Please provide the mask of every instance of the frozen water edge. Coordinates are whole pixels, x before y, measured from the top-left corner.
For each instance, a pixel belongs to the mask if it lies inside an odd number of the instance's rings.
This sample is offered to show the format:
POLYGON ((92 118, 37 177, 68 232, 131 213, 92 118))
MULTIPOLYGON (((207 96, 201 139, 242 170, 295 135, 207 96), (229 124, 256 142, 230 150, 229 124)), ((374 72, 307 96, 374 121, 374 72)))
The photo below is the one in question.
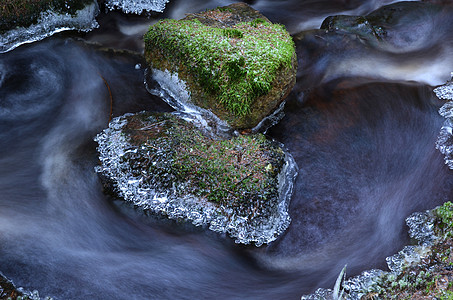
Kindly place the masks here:
MULTIPOLYGON (((348 279, 343 282, 342 288, 349 293, 345 295, 344 299, 358 300, 367 294, 374 291, 379 288, 379 284, 384 276, 392 274, 396 276, 400 274, 404 268, 419 264, 423 258, 430 254, 431 249, 430 247, 439 238, 434 234, 433 227, 435 217, 431 210, 423 212, 417 212, 412 214, 406 219, 406 223, 409 228, 409 236, 417 241, 418 245, 407 246, 396 254, 386 258, 387 264, 391 272, 384 271, 377 269, 368 270, 363 272, 359 275, 348 279)), ((329 289, 320 288, 312 294, 302 296, 300 300, 333 299, 333 290, 329 289)))
MULTIPOLYGON (((238 135, 229 124, 219 118, 209 110, 197 106, 192 104, 190 98, 191 96, 188 90, 185 82, 178 77, 178 73, 172 73, 167 70, 163 71, 156 69, 145 69, 145 86, 150 93, 160 97, 165 100, 168 104, 178 111, 185 115, 190 115, 190 121, 198 127, 208 132, 204 133, 212 133, 216 136, 229 137, 233 135, 238 135), (151 81, 157 82, 158 88, 151 88, 151 81)), ((263 119, 255 127, 251 129, 252 133, 265 132, 271 127, 278 123, 284 116, 284 108, 285 102, 284 100, 273 113, 263 119)), ((157 86, 154 83, 152 86, 157 86)))
POLYGON ((42 12, 38 20, 37 24, 33 24, 26 28, 20 27, 11 30, 1 35, 0 36, 0 53, 8 52, 23 44, 30 43, 41 40, 56 33, 69 30, 89 31, 99 26, 95 18, 99 11, 99 9, 96 1, 77 11, 74 16, 68 13, 62 14, 49 10, 45 12, 42 12))
POLYGON ((98 151, 100 155, 101 166, 96 167, 96 171, 114 182, 117 191, 121 197, 144 209, 148 209, 156 213, 165 215, 171 219, 182 219, 189 220, 196 226, 206 225, 211 230, 223 233, 228 233, 238 243, 248 244, 253 243, 257 246, 274 241, 280 234, 286 230, 290 222, 288 211, 289 202, 292 194, 293 184, 297 175, 297 166, 291 155, 285 150, 285 164, 279 176, 279 203, 270 216, 249 220, 244 217, 236 215, 227 207, 216 205, 191 195, 183 197, 176 196, 174 191, 170 190, 163 193, 159 193, 145 182, 142 177, 133 176, 129 164, 121 158, 128 153, 137 151, 137 147, 130 144, 122 133, 122 128, 127 122, 125 117, 132 115, 127 114, 113 119, 108 128, 96 136, 95 141, 99 143, 98 151))
POLYGON ((109 9, 113 9, 118 8, 122 10, 126 13, 130 13, 139 14, 145 11, 150 12, 148 11, 162 12, 164 11, 166 4, 169 0, 106 0, 106 4, 109 9))
MULTIPOLYGON (((23 294, 22 298, 32 300, 53 300, 53 298, 48 296, 44 298, 41 298, 38 291, 37 290, 29 291, 25 289, 22 287, 17 287, 15 286, 13 281, 4 276, 2 272, 0 272, 0 280, 4 280, 8 282, 10 284, 19 292, 23 294)), ((0 288, 0 296, 4 295, 3 292, 1 285, 0 288)), ((19 297, 16 298, 19 299, 19 297)), ((7 298, 10 299, 12 298, 7 298)))
POLYGON ((232 136, 233 132, 232 128, 224 121, 219 118, 210 111, 199 107, 192 104, 190 100, 190 95, 187 89, 186 84, 183 80, 180 80, 177 73, 171 73, 167 70, 163 71, 155 69, 150 70, 146 68, 144 83, 148 92, 163 99, 168 104, 180 113, 180 116, 187 121, 191 122, 204 132, 214 138, 221 136, 227 138, 232 136), (151 88, 150 83, 151 81, 155 81, 159 88, 151 88))
POLYGON ((436 148, 444 155, 445 163, 450 167, 448 168, 453 169, 453 84, 452 79, 445 84, 441 86, 434 89, 435 94, 439 99, 443 99, 448 101, 439 109, 439 113, 446 118, 444 123, 439 134, 436 144, 436 148))
MULTIPOLYGON (((418 241, 418 245, 405 247, 395 255, 386 258, 390 272, 385 272, 381 270, 372 270, 363 272, 361 275, 346 280, 343 284, 343 288, 349 292, 346 299, 359 299, 375 288, 380 279, 387 274, 400 274, 405 267, 418 264, 421 260, 429 254, 431 250, 430 246, 440 237, 435 236, 433 229, 435 218, 431 210, 425 212, 412 214, 406 220, 409 230, 410 237, 418 241)), ((434 92, 439 99, 448 100, 439 110, 439 114, 447 118, 442 127, 436 143, 436 147, 445 157, 445 163, 453 170, 453 79, 445 84, 434 89, 434 92)), ((320 288, 314 294, 302 296, 303 300, 314 299, 332 299, 333 290, 320 288)))

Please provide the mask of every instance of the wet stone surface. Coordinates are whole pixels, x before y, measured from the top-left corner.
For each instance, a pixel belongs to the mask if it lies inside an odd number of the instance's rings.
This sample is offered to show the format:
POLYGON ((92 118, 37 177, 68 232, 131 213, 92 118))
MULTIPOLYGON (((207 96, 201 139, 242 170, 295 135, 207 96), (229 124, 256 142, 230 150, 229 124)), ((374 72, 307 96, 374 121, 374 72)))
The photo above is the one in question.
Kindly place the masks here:
POLYGON ((294 161, 277 143, 267 139, 261 134, 234 137, 230 139, 217 139, 205 135, 191 123, 178 117, 176 114, 143 112, 138 114, 128 114, 113 120, 108 128, 96 137, 101 164, 97 170, 108 183, 108 189, 124 199, 144 208, 167 216, 172 219, 182 219, 189 220, 196 225, 208 225, 211 230, 219 232, 226 232, 240 243, 248 244, 253 242, 258 246, 272 241, 288 227, 290 221, 287 208, 296 171, 294 161))

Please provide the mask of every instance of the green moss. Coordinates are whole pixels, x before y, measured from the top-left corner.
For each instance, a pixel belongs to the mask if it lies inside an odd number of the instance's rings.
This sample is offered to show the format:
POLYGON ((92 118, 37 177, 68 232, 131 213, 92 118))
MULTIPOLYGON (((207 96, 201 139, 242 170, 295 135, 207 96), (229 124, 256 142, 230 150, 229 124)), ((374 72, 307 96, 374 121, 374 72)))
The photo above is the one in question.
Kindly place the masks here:
POLYGON ((178 194, 192 194, 206 199, 211 202, 222 203, 240 207, 245 203, 264 201, 274 198, 278 195, 277 186, 277 176, 283 164, 284 154, 282 150, 270 142, 261 134, 237 137, 227 140, 215 140, 205 136, 191 124, 170 114, 153 114, 143 113, 149 120, 138 123, 131 117, 124 132, 130 136, 133 144, 142 145, 147 154, 140 157, 150 157, 149 161, 142 161, 126 158, 131 164, 137 175, 143 176, 144 165, 147 179, 164 190, 177 186, 178 194), (144 127, 146 130, 136 128, 144 127))
POLYGON ((224 36, 228 38, 242 38, 243 36, 243 32, 242 34, 241 30, 234 28, 224 28, 223 31, 224 36))
POLYGON ((48 10, 53 10, 60 13, 64 13, 75 14, 76 11, 81 9, 86 5, 92 2, 92 0, 2 0, 0 4, 0 33, 6 32, 6 31, 16 27, 26 27, 36 23, 41 13, 48 10))
POLYGON ((223 28, 211 27, 203 24, 196 19, 171 20, 165 19, 150 27, 144 38, 148 48, 156 49, 165 57, 170 57, 182 61, 189 70, 195 77, 198 84, 216 98, 227 109, 236 115, 243 116, 249 112, 252 103, 259 97, 268 93, 271 88, 277 72, 282 67, 291 68, 291 60, 295 52, 294 43, 283 25, 270 23, 262 19, 239 23, 230 28, 223 28))
POLYGON ((453 237, 453 204, 449 201, 434 210, 434 214, 436 215, 436 228, 440 231, 438 234, 445 237, 453 237))

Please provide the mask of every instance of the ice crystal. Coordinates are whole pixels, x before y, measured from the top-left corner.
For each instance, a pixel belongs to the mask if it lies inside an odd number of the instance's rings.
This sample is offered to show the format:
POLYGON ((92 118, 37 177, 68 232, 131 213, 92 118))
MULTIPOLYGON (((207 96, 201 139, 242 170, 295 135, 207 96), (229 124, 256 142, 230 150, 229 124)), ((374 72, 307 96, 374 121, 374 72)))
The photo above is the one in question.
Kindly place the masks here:
POLYGON ((89 31, 99 26, 95 18, 99 11, 97 2, 93 1, 93 3, 78 11, 73 15, 66 13, 59 13, 49 10, 41 13, 37 23, 25 28, 24 27, 20 27, 10 30, 5 33, 0 35, 0 53, 9 51, 23 44, 29 43, 43 39, 59 32, 70 30, 89 31))

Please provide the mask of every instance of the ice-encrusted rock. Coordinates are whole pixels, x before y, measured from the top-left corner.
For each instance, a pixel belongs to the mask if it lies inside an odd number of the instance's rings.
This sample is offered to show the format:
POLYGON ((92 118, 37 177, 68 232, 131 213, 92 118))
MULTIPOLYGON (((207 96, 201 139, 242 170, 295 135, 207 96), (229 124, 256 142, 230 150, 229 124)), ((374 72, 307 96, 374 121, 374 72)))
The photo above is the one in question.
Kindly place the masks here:
POLYGON ((324 300, 333 299, 333 291, 330 289, 319 288, 312 294, 307 295, 303 295, 301 298, 301 300, 324 300))
POLYGON ((409 228, 409 233, 410 237, 418 241, 419 246, 429 246, 433 244, 437 239, 437 238, 434 232, 434 223, 435 217, 430 209, 424 212, 418 212, 411 214, 407 219, 406 217, 406 222, 409 228))
POLYGON ((360 299, 371 289, 378 283, 383 274, 388 273, 378 269, 373 269, 362 272, 360 275, 345 280, 343 284, 343 288, 348 292, 346 298, 349 299, 360 299))
MULTIPOLYGON (((416 240, 419 245, 414 245, 406 246, 396 254, 386 258, 387 264, 391 272, 383 271, 378 269, 368 270, 355 277, 349 278, 342 283, 342 288, 345 290, 344 299, 358 300, 369 293, 375 292, 380 293, 384 288, 382 282, 390 277, 396 278, 404 269, 418 264, 426 257, 431 254, 431 246, 440 238, 435 235, 434 229, 435 215, 432 209, 424 212, 419 212, 411 214, 406 220, 410 237, 416 240)), ((320 288, 314 294, 302 296, 302 300, 321 299, 333 299, 333 290, 320 288)))
POLYGON ((106 4, 108 8, 113 9, 120 9, 127 13, 140 14, 144 11, 150 12, 151 11, 159 12, 163 12, 168 1, 169 0, 106 0, 106 4))
POLYGON ((153 114, 144 112, 135 115, 129 114, 113 119, 109 126, 95 138, 99 145, 101 166, 95 168, 113 187, 114 193, 142 208, 167 216, 172 219, 182 219, 191 221, 195 225, 207 225, 211 230, 229 234, 239 243, 260 245, 274 241, 289 225, 288 205, 291 195, 293 182, 297 173, 297 166, 289 153, 285 152, 274 142, 266 140, 263 135, 242 136, 227 140, 220 139, 216 141, 205 135, 192 124, 173 114, 153 114))
MULTIPOLYGON (((453 100, 453 82, 450 80, 445 84, 441 86, 435 88, 434 91, 436 95, 439 99, 449 100, 453 100)), ((451 76, 453 79, 453 73, 452 71, 451 76)))
POLYGON ((0 272, 0 299, 19 299, 19 297, 22 297, 22 299, 37 300, 52 300, 52 298, 50 297, 41 298, 38 291, 36 290, 32 291, 28 291, 20 287, 16 288, 16 287, 12 281, 7 278, 0 272))
POLYGON ((99 11, 98 5, 96 1, 91 2, 93 3, 87 5, 82 9, 78 10, 73 14, 48 10, 41 13, 36 24, 32 24, 27 27, 17 27, 0 34, 0 53, 9 51, 23 44, 41 40, 56 33, 69 30, 89 31, 99 26, 95 18, 99 11))
MULTIPOLYGON (((436 143, 436 148, 444 155, 445 163, 450 167, 448 168, 453 169, 453 104, 453 81, 451 80, 445 84, 434 89, 434 92, 438 98, 443 99, 448 101, 439 109, 439 113, 446 119, 441 129, 436 143)), ((453 76, 453 72, 451 75, 453 76)))

